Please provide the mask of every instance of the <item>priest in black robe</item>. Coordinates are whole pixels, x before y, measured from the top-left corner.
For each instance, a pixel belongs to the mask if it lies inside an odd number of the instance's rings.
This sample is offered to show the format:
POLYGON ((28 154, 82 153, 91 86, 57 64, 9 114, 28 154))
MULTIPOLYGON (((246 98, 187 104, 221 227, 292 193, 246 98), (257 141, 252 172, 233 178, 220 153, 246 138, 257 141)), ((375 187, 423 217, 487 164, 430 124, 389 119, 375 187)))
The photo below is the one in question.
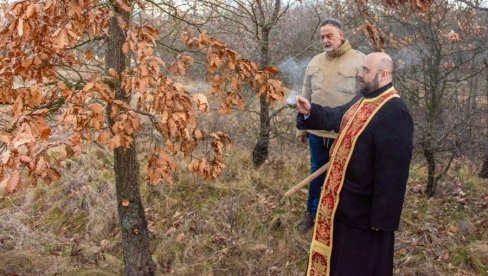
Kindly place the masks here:
MULTIPOLYGON (((297 128, 302 129, 320 129, 344 132, 361 117, 351 109, 389 94, 393 96, 383 101, 364 123, 364 127, 355 139, 343 169, 345 173, 338 188, 328 190, 338 192, 334 207, 324 213, 332 217, 332 229, 330 247, 326 250, 321 246, 314 247, 314 239, 312 242, 307 275, 337 275, 352 276, 357 275, 374 276, 393 275, 394 232, 398 229, 404 198, 412 153, 413 122, 408 108, 396 92, 392 84, 393 74, 393 62, 386 53, 372 53, 367 56, 357 77, 361 87, 361 94, 345 105, 332 108, 311 104, 303 97, 297 97, 297 128), (314 250, 327 256, 317 259, 312 254, 314 250), (345 114, 349 114, 347 118, 343 118, 345 114)), ((320 229, 318 214, 314 232, 320 229)), ((333 173, 337 166, 331 165, 329 173, 333 173)), ((326 196, 326 191, 322 191, 321 198, 326 196)), ((335 152, 331 151, 331 159, 335 152)), ((313 239, 320 233, 316 232, 313 239)))

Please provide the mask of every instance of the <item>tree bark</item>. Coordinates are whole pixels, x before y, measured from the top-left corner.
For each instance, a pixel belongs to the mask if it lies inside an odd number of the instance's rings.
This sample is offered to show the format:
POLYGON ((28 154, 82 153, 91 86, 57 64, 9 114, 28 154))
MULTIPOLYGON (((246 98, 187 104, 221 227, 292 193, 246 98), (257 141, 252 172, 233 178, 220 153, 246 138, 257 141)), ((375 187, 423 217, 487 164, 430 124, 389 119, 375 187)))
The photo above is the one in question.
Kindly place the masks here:
POLYGON ((262 96, 260 99, 260 127, 257 142, 253 150, 253 164, 256 168, 262 165, 268 157, 268 152, 270 136, 270 129, 269 116, 270 118, 269 109, 269 105, 262 96))
POLYGON ((484 160, 482 168, 479 174, 479 177, 482 178, 487 179, 488 177, 488 154, 486 154, 484 158, 484 160))
MULTIPOLYGON (((271 128, 270 127, 270 117, 269 104, 266 100, 264 96, 260 96, 260 126, 259 133, 256 144, 253 150, 253 164, 256 168, 262 165, 268 157, 268 152, 271 128)), ((261 69, 269 65, 269 41, 270 29, 263 28, 261 32, 261 40, 260 61, 260 65, 261 69)))
MULTIPOLYGON (((487 179, 488 177, 488 149, 485 155, 481 171, 480 170, 479 177, 482 178, 487 179)), ((486 96, 488 99, 488 74, 486 76, 486 88, 485 90, 486 96)), ((484 58, 483 63, 484 61, 485 68, 487 71, 488 72, 488 58, 484 58)), ((488 115, 488 111, 487 114, 485 115, 488 115)))
MULTIPOLYGON (((139 185, 139 166, 134 142, 133 141, 128 149, 122 147, 114 149, 114 167, 115 175, 116 195, 124 256, 124 275, 154 275, 155 271, 155 265, 151 257, 149 242, 149 233, 140 194, 139 185)), ((106 65, 106 71, 113 67, 120 76, 122 72, 126 67, 126 55, 122 52, 122 48, 126 35, 126 31, 121 28, 117 22, 117 15, 121 16, 128 22, 130 16, 127 12, 120 9, 116 3, 112 2, 116 16, 111 19, 109 31, 109 36, 107 40, 106 65)), ((129 98, 121 88, 120 81, 114 81, 111 85, 115 92, 116 99, 129 102, 129 98)), ((109 115, 111 107, 107 106, 107 117, 111 127, 113 123, 109 115)))
POLYGON ((116 196, 118 204, 119 222, 121 227, 123 251, 124 251, 124 275, 154 275, 155 269, 155 265, 151 257, 149 238, 149 233, 139 190, 139 167, 134 144, 128 149, 120 148, 114 149, 114 166, 116 178, 116 196))
POLYGON ((425 192, 428 197, 433 197, 436 191, 437 181, 438 180, 435 175, 436 171, 435 157, 433 151, 428 149, 424 149, 423 154, 424 152, 424 156, 426 159, 428 167, 428 175, 427 184, 425 192))

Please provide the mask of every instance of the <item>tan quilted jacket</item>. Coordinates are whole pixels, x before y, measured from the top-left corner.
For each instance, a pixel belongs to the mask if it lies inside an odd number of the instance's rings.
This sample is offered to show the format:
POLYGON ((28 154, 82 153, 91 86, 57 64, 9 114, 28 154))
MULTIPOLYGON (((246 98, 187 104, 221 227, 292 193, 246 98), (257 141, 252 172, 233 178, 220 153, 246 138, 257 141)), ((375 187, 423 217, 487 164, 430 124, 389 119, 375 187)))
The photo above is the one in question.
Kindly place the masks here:
MULTIPOLYGON (((352 49, 347 39, 333 54, 322 53, 315 56, 310 62, 307 67, 303 83, 302 96, 306 98, 313 103, 333 107, 344 104, 351 100, 359 91, 359 85, 356 76, 359 70, 365 55, 357 50, 352 49)), ((312 130, 302 131, 298 130, 297 136, 305 135, 308 132, 322 137, 335 138, 337 134, 333 132, 316 130, 312 130)))

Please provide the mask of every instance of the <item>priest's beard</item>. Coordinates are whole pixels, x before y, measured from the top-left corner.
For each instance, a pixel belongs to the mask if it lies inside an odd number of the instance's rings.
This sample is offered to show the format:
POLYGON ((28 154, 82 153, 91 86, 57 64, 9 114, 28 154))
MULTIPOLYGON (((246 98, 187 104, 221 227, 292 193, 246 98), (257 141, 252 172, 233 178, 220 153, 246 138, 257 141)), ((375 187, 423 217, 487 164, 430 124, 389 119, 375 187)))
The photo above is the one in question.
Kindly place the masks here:
POLYGON ((370 94, 379 88, 380 88, 379 81, 379 73, 377 73, 374 78, 371 82, 363 82, 363 86, 360 91, 362 95, 366 96, 366 95, 370 94))

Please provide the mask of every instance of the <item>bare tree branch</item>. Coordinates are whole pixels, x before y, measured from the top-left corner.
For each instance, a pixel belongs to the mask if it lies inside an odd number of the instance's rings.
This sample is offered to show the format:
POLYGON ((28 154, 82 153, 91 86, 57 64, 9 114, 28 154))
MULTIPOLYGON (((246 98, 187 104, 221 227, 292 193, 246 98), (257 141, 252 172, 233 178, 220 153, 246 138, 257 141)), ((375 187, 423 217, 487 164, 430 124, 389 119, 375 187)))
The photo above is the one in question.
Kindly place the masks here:
POLYGON ((486 12, 488 11, 488 7, 483 7, 479 5, 479 2, 478 5, 475 4, 468 0, 458 0, 458 2, 460 2, 472 8, 482 11, 486 12))

